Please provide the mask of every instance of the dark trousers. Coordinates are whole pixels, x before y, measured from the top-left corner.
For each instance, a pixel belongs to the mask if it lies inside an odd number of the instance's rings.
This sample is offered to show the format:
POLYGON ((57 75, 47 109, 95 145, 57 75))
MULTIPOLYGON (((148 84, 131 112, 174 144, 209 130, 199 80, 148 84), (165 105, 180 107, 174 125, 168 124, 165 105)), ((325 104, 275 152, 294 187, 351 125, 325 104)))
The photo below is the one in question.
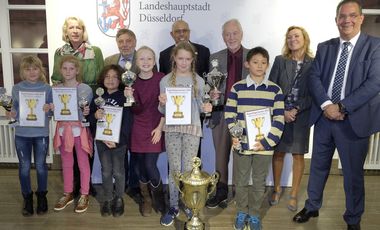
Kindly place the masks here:
POLYGON ((160 174, 159 170, 157 166, 157 162, 159 155, 159 153, 132 153, 133 156, 134 154, 138 162, 139 180, 144 183, 146 183, 150 182, 153 186, 158 186, 161 180, 160 174))
POLYGON ((125 186, 127 186, 131 188, 139 188, 139 179, 138 164, 138 160, 135 154, 130 154, 127 149, 126 151, 124 163, 125 171, 125 186), (129 155, 129 161, 128 158, 128 153, 129 155))
POLYGON ((313 149, 310 170, 310 175, 308 185, 308 199, 305 204, 305 208, 310 211, 319 210, 322 205, 323 191, 330 171, 332 158, 336 147, 342 164, 344 184, 344 189, 346 197, 346 210, 343 216, 347 224, 358 224, 364 211, 364 173, 363 168, 368 148, 368 137, 360 138, 354 133, 348 120, 340 121, 331 121, 322 116, 315 125, 314 131, 313 149))

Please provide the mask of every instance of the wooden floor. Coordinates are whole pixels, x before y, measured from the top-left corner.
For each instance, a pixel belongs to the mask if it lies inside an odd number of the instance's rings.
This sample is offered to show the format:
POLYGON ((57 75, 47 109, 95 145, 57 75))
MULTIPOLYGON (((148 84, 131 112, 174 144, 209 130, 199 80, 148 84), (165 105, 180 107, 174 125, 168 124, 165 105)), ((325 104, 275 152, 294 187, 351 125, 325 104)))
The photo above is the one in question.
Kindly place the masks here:
MULTIPOLYGON (((171 227, 164 227, 159 224, 159 214, 154 214, 150 217, 142 217, 138 211, 138 207, 131 198, 125 195, 126 208, 124 216, 118 218, 110 217, 105 218, 100 215, 98 197, 91 197, 90 202, 90 206, 87 212, 82 214, 76 214, 73 210, 73 206, 69 206, 64 210, 60 212, 53 212, 53 206, 62 193, 62 184, 60 171, 49 170, 48 198, 49 204, 49 210, 48 214, 42 216, 24 217, 21 214, 22 198, 20 192, 20 188, 17 169, 0 169, 0 229, 13 229, 42 230, 52 229, 56 230, 63 229, 76 229, 74 230, 95 229, 179 229, 183 228, 184 215, 181 214, 178 221, 171 227)), ((268 230, 287 229, 328 230, 332 229, 337 230, 341 230, 346 229, 346 225, 342 218, 344 210, 344 195, 342 187, 342 177, 338 175, 331 175, 326 186, 324 202, 318 218, 311 219, 308 223, 302 224, 292 223, 291 218, 295 214, 287 210, 286 205, 287 190, 284 194, 279 205, 273 207, 269 207, 266 201, 263 207, 263 229, 268 230)), ((380 230, 380 176, 366 176, 365 180, 366 190, 366 204, 365 213, 362 219, 362 230, 380 230)), ((233 229, 233 225, 235 213, 235 205, 233 200, 226 209, 204 209, 201 217, 206 224, 206 229, 233 229)), ((303 202, 306 197, 305 187, 309 176, 305 175, 303 179, 300 197, 301 201, 299 206, 303 206, 303 202)), ((33 169, 33 188, 35 188, 35 173, 33 169)))

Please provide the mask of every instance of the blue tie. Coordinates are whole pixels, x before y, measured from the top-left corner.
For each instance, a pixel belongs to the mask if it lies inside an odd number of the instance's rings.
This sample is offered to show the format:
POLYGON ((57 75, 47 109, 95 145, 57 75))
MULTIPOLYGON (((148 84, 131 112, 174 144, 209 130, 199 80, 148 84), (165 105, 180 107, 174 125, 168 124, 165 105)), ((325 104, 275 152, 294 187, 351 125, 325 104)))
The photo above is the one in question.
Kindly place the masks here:
POLYGON ((346 66, 348 55, 348 47, 350 44, 350 42, 344 42, 343 45, 343 49, 341 53, 336 71, 332 89, 332 94, 331 98, 333 103, 336 103, 340 101, 341 95, 346 66))

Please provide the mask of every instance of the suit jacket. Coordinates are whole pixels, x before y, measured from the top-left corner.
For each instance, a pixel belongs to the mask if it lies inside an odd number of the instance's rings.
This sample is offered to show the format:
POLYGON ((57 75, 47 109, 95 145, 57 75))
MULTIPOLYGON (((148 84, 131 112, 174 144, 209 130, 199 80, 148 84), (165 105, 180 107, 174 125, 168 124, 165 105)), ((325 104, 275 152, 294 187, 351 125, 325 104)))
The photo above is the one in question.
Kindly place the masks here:
MULTIPOLYGON (((110 65, 112 64, 117 65, 119 64, 119 60, 121 56, 121 54, 119 53, 112 55, 105 58, 104 64, 106 65, 110 65)), ((134 53, 132 63, 131 71, 135 73, 137 73, 138 67, 137 69, 136 62, 136 51, 134 51, 134 53)), ((124 66, 120 66, 123 68, 124 70, 124 66)))
MULTIPOLYGON (((360 137, 367 137, 376 132, 380 131, 380 123, 378 119, 380 115, 380 39, 361 33, 353 51, 349 65, 347 81, 345 88, 345 97, 341 102, 346 108, 348 120, 351 125, 354 132, 360 137)), ((340 42, 339 38, 334 38, 318 45, 317 53, 311 69, 309 86, 313 101, 310 119, 311 124, 315 124, 323 113, 320 107, 322 103, 330 99, 327 93, 336 62, 339 49, 340 42)))
MULTIPOLYGON (((218 70, 222 73, 228 73, 227 68, 228 51, 227 48, 212 54, 210 57, 210 61, 216 59, 219 61, 219 65, 218 70)), ((214 111, 213 110, 212 115, 208 126, 212 128, 219 124, 220 120, 221 117, 224 112, 225 111, 214 111)), ((242 47, 243 51, 243 57, 242 62, 243 60, 242 71, 242 75, 240 79, 238 80, 245 79, 249 73, 248 69, 244 67, 244 63, 246 59, 247 54, 249 50, 244 47, 242 47)), ((221 85, 220 90, 222 93, 220 99, 224 104, 225 98, 229 96, 224 94, 226 86, 226 80, 224 80, 221 85)), ((210 68, 211 70, 211 66, 210 64, 210 68)))
MULTIPOLYGON (((198 75, 202 77, 209 72, 209 64, 210 52, 208 48, 202 45, 195 43, 189 42, 195 47, 197 55, 196 66, 196 71, 198 75)), ((159 60, 159 64, 160 72, 167 74, 171 72, 172 71, 171 58, 171 54, 172 50, 175 46, 174 44, 166 49, 160 52, 159 60)))

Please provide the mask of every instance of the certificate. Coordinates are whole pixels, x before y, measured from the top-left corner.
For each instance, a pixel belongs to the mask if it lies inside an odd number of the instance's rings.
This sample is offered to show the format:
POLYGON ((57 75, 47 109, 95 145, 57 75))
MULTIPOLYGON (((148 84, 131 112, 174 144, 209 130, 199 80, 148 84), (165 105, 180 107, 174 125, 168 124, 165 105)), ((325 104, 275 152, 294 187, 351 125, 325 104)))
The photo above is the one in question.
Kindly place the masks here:
POLYGON ((52 93, 54 106, 54 119, 57 121, 78 121, 78 113, 77 92, 77 88, 57 87, 52 89, 52 93))
POLYGON ((20 126, 42 127, 45 126, 45 112, 43 111, 43 107, 46 102, 46 97, 45 92, 30 92, 20 91, 19 94, 19 109, 20 115, 19 113, 20 126))
POLYGON ((166 125, 184 125, 191 124, 191 110, 192 104, 191 106, 192 87, 172 87, 170 88, 166 88, 166 92, 167 100, 166 104, 165 113, 166 125))
POLYGON ((103 106, 104 112, 104 124, 99 123, 97 124, 95 140, 109 141, 119 143, 120 132, 122 120, 123 111, 123 107, 109 106, 103 106))
POLYGON ((266 109, 262 109, 250 111, 244 113, 246 125, 249 149, 253 149, 253 145, 266 137, 270 131, 271 127, 272 120, 271 119, 271 112, 270 108, 264 108, 266 109))

